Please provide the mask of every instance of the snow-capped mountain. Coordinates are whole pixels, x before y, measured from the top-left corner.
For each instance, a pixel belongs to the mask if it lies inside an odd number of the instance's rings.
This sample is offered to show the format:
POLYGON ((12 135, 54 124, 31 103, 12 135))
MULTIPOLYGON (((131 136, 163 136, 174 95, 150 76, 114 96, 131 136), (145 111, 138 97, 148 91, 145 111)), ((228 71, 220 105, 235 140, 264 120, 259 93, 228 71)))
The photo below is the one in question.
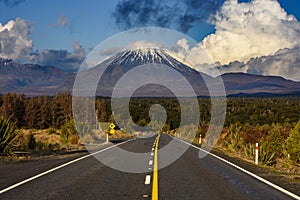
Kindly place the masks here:
POLYGON ((127 50, 123 52, 119 53, 115 56, 114 57, 112 63, 111 61, 111 65, 131 66, 135 66, 144 64, 148 64, 153 63, 166 65, 171 67, 177 70, 182 72, 186 72, 190 73, 194 71, 193 69, 187 66, 180 62, 170 55, 169 51, 167 50, 158 49, 150 48, 138 48, 140 49, 131 50, 127 50))
MULTIPOLYGON (((96 95, 103 96, 111 96, 114 87, 121 77, 130 70, 138 66, 146 64, 162 64, 176 70, 187 79, 195 91, 196 95, 201 96, 209 96, 206 84, 207 79, 210 83, 214 83, 214 78, 206 74, 196 71, 180 61, 171 53, 166 50, 144 48, 142 49, 127 50, 116 54, 93 68, 77 73, 78 76, 82 75, 98 82, 99 75, 99 68, 107 67, 99 82, 96 95)), ((5 94, 9 92, 23 93, 27 95, 52 95, 58 92, 67 91, 72 91, 74 83, 76 77, 76 73, 66 72, 55 67, 47 66, 43 66, 32 64, 21 64, 8 59, 0 59, 0 94, 5 94)), ((256 94, 261 95, 300 95, 300 82, 288 80, 281 77, 254 75, 242 73, 228 73, 221 76, 223 80, 227 95, 249 94, 255 96, 256 94)), ((172 91, 154 84, 138 89, 138 96, 172 96, 172 91)), ((139 77, 134 77, 129 81, 143 80, 143 74, 139 77)), ((89 88, 90 84, 95 84, 88 81, 89 82, 80 84, 87 84, 85 88, 89 88)), ((150 67, 154 65, 144 65, 150 67)), ((161 72, 157 71, 158 75, 161 72)))
MULTIPOLYGON (((213 78, 203 73, 199 73, 199 72, 182 63, 169 54, 168 50, 164 50, 151 48, 139 48, 141 49, 128 50, 118 53, 113 56, 104 62, 100 64, 94 69, 89 70, 87 71, 92 71, 90 75, 86 74, 87 76, 91 76, 91 74, 96 74, 97 69, 105 66, 107 69, 101 78, 99 84, 97 91, 99 95, 104 96, 110 95, 114 87, 120 78, 130 70, 138 66, 145 65, 147 67, 153 67, 157 65, 163 65, 174 69, 178 72, 190 82, 192 86, 195 90, 197 95, 208 95, 207 88, 203 79, 204 76, 207 79, 213 79, 213 78), (147 64, 155 64, 153 65, 146 65, 147 64)), ((163 96, 172 96, 170 92, 157 85, 155 86, 153 85, 149 86, 149 85, 140 90, 142 96, 160 95, 163 96)), ((134 79, 139 80, 143 80, 144 76, 141 72, 140 77, 134 77, 134 79)), ((155 71, 158 75, 160 72, 158 66, 155 71)), ((176 86, 176 82, 173 81, 176 86)))

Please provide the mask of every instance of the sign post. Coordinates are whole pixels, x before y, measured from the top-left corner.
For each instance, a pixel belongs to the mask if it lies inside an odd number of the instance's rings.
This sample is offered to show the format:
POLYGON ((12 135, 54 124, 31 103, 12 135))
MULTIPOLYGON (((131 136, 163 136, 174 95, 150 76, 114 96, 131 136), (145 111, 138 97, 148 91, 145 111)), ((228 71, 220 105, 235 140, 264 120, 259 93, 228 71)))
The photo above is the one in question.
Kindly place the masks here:
POLYGON ((110 128, 109 133, 110 135, 111 133, 111 135, 115 133, 115 128, 114 130, 115 126, 112 122, 109 127, 110 128))
POLYGON ((199 144, 202 144, 202 135, 200 133, 199 138, 199 142, 198 140, 199 144))
MULTIPOLYGON (((114 130, 115 126, 112 122, 109 127, 109 134, 112 135, 115 133, 115 128, 114 130)), ((108 137, 108 133, 106 136, 106 143, 108 143, 109 142, 108 137)))
POLYGON ((258 165, 258 143, 256 143, 255 152, 255 164, 258 165))

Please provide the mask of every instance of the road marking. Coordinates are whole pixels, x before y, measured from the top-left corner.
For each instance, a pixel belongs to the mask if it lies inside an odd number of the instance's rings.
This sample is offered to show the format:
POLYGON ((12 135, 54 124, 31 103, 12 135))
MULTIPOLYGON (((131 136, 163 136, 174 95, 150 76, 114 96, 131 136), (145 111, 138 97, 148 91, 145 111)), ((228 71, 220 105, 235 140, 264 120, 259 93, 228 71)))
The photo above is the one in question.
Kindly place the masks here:
POLYGON ((149 185, 151 181, 151 175, 147 175, 145 179, 145 185, 149 185))
POLYGON ((206 153, 207 154, 212 156, 220 160, 245 173, 255 178, 269 186, 272 187, 277 190, 289 196, 298 200, 300 200, 300 196, 297 195, 267 180, 245 169, 241 167, 214 154, 198 147, 191 144, 183 140, 173 137, 174 138, 179 141, 195 148, 206 153))
POLYGON ((160 136, 160 134, 158 134, 158 135, 155 142, 156 146, 155 145, 154 158, 154 163, 153 176, 152 193, 152 200, 158 200, 158 144, 160 136))
POLYGON ((100 153, 126 143, 130 141, 136 140, 134 139, 130 139, 132 140, 125 141, 116 145, 110 146, 106 148, 93 153, 79 158, 73 160, 56 167, 55 167, 51 169, 41 173, 29 178, 15 184, 8 187, 4 189, 0 190, 0 194, 2 194, 6 192, 24 184, 41 177, 57 170, 72 164, 76 162, 80 161, 84 159, 100 153))
POLYGON ((153 160, 150 160, 149 163, 149 165, 153 165, 153 160))

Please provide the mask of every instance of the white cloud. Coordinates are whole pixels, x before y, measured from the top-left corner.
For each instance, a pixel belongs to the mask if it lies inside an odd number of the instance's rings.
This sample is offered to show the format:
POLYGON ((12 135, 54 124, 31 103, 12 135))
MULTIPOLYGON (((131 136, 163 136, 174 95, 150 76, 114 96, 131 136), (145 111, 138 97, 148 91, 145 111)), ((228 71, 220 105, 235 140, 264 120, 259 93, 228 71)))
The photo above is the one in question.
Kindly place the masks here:
POLYGON ((201 42, 200 46, 209 54, 215 62, 219 62, 225 64, 236 60, 245 62, 251 58, 260 56, 271 55, 283 48, 292 48, 300 43, 300 24, 295 17, 286 13, 281 7, 278 1, 274 0, 254 0, 250 2, 240 3, 236 0, 227 0, 219 12, 215 15, 213 23, 215 26, 216 32, 208 36, 201 42))
POLYGON ((32 33, 32 25, 30 22, 20 18, 15 19, 17 20, 12 20, 3 25, 0 22, 0 57, 14 60, 21 63, 25 62, 28 63, 34 63, 42 65, 50 65, 58 67, 67 70, 73 70, 79 68, 86 55, 85 50, 77 41, 73 45, 73 53, 66 50, 59 50, 47 49, 43 50, 33 51, 33 43, 29 35, 32 33))
POLYGON ((83 61, 85 59, 86 55, 84 48, 77 42, 76 41, 73 45, 73 52, 70 52, 66 50, 59 50, 47 49, 43 50, 33 53, 32 60, 30 61, 41 65, 49 65, 57 67, 62 69, 71 71, 74 70, 78 69, 83 61))
POLYGON ((266 75, 272 75, 285 77, 296 81, 300 81, 300 46, 298 46, 291 49, 283 49, 270 56, 264 56, 259 58, 255 58, 251 59, 248 63, 245 64, 244 68, 250 73, 266 75))
POLYGON ((55 26, 56 26, 64 28, 69 24, 69 21, 68 17, 67 17, 63 15, 59 17, 56 22, 55 26))
POLYGON ((300 24, 295 17, 286 13, 281 7, 277 0, 253 0, 249 2, 240 3, 236 0, 226 0, 221 9, 214 17, 215 33, 208 35, 205 39, 195 46, 191 48, 186 40, 179 40, 177 44, 177 53, 184 58, 185 63, 192 63, 193 68, 199 71, 207 73, 213 76, 217 75, 215 68, 219 69, 222 73, 231 72, 245 72, 266 75, 275 75, 284 77, 290 79, 300 81, 300 24))
POLYGON ((8 22, 9 23, 2 25, 0 22, 0 57, 4 58, 8 58, 16 60, 25 60, 30 58, 30 54, 32 51, 33 42, 32 41, 29 37, 31 33, 31 28, 32 26, 30 22, 26 21, 23 19, 18 18, 14 21, 12 20, 8 22))
POLYGON ((212 59, 202 47, 198 44, 193 47, 190 47, 190 45, 186 39, 180 39, 179 41, 178 39, 176 46, 172 49, 174 53, 170 52, 172 56, 176 58, 179 61, 185 64, 198 71, 203 72, 209 74, 213 76, 217 76, 220 74, 219 73, 216 69, 215 65, 212 59))
POLYGON ((8 24, 2 25, 0 22, 0 32, 4 31, 6 28, 9 32, 13 26, 15 22, 12 20, 7 23, 8 24))
POLYGON ((241 72, 262 75, 266 75, 279 76, 296 81, 300 81, 300 45, 291 49, 282 49, 277 52, 273 55, 254 58, 252 58, 246 63, 236 61, 232 62, 227 65, 218 66, 218 68, 222 73, 231 72, 241 72))

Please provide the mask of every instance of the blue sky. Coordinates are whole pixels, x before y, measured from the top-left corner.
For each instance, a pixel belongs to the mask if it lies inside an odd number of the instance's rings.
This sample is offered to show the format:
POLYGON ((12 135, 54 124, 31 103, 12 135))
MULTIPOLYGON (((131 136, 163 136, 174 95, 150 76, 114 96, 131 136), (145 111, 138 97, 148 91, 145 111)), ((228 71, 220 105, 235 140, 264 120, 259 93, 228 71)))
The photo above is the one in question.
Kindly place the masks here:
MULTIPOLYGON (((250 59, 263 56, 273 56, 281 49, 294 49, 280 56, 283 59, 287 59, 285 68, 278 70, 278 66, 283 64, 275 63, 276 58, 270 57, 270 65, 259 69, 253 69, 257 66, 246 66, 241 71, 269 75, 279 75, 289 78, 298 80, 300 75, 296 63, 291 63, 291 57, 297 52, 294 48, 300 46, 300 22, 300 1, 294 0, 204 0, 89 0, 53 0, 49 1, 43 0, 0 0, 0 57, 10 58, 19 62, 30 63, 37 63, 43 65, 53 65, 66 70, 76 70, 91 48, 113 35, 132 28, 152 26, 165 27, 182 32, 192 38, 211 56, 213 61, 222 65, 237 61, 247 64, 250 59), (8 34, 3 30, 8 29, 8 34), (215 14, 218 9, 219 15, 215 14)), ((197 55, 196 49, 188 49, 183 56, 190 60, 195 60, 192 55, 197 55)), ((236 71, 241 70, 241 67, 236 68, 229 66, 223 70, 236 71)))
MULTIPOLYGON (((118 0, 53 0, 49 1, 41 0, 28 0, 15 6, 0 3, 0 23, 4 24, 19 17, 29 21, 33 23, 33 31, 31 37, 34 43, 34 49, 66 49, 71 50, 74 42, 77 41, 85 48, 91 48, 112 35, 122 31, 114 22, 113 13, 118 0), (65 27, 54 26, 57 20, 60 16, 66 16, 69 21, 68 25, 65 27)), ((188 35, 198 41, 199 41, 206 35, 210 33, 214 30, 213 27, 199 22, 197 27, 197 25, 188 32, 188 35)), ((280 0, 282 7, 289 13, 294 15, 300 20, 300 1, 288 0, 280 0)), ((243 2, 248 2, 248 0, 244 0, 243 2)))
POLYGON ((74 41, 77 41, 87 48, 92 47, 102 40, 119 31, 116 26, 112 23, 112 12, 114 8, 115 1, 112 0, 108 1, 89 0, 85 1, 81 0, 77 1, 69 0, 53 0, 49 1, 29 0, 15 6, 6 6, 2 2, 0 12, 0 20, 3 25, 8 21, 20 17, 33 23, 33 29, 32 38, 36 49, 71 49, 74 41), (66 16, 69 20, 69 24, 65 27, 54 26, 57 20, 60 16, 66 16))

